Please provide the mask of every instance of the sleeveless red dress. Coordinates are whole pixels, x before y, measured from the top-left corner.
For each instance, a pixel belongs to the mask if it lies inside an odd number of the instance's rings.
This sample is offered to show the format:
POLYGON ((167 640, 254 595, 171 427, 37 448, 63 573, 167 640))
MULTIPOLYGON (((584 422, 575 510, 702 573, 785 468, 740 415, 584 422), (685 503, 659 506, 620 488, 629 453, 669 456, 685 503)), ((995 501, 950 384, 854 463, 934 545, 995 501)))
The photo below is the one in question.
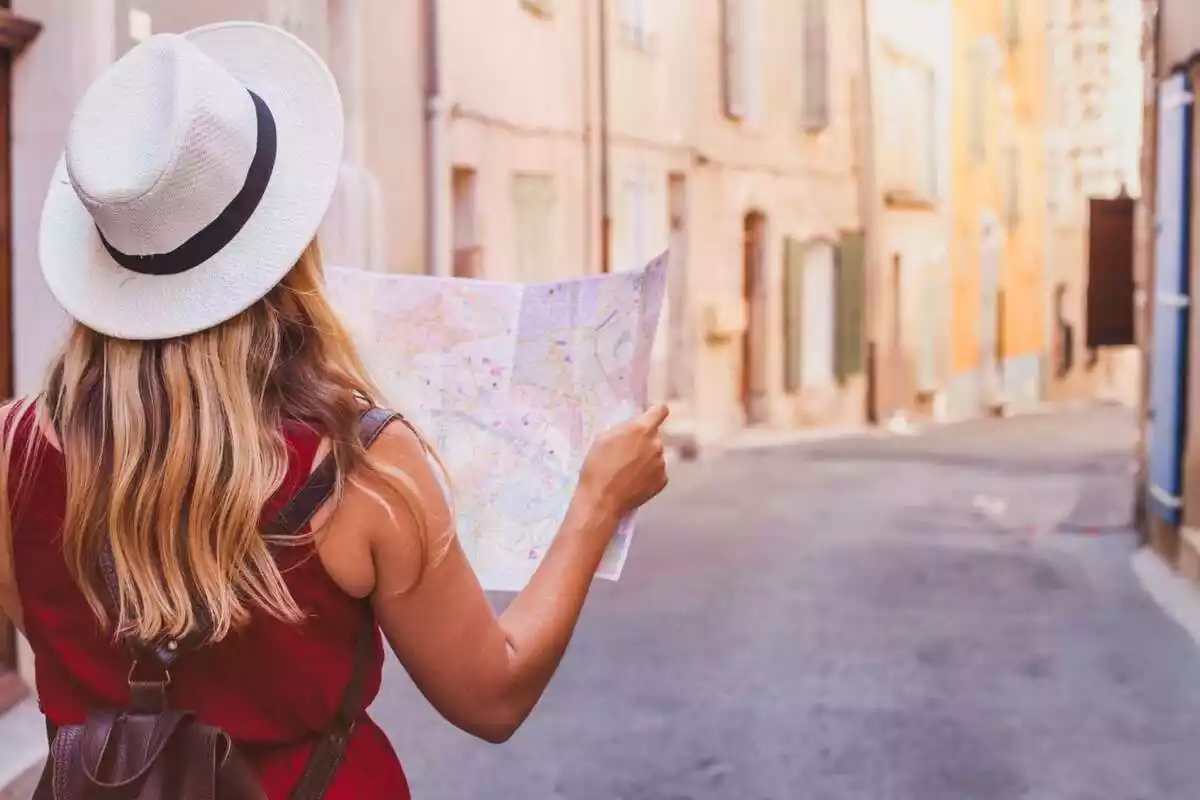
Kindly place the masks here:
MULTIPOLYGON (((173 669, 169 700, 175 707, 193 710, 202 721, 226 730, 259 777, 270 800, 285 800, 300 777, 317 738, 332 722, 350 673, 362 622, 361 607, 331 580, 311 547, 284 548, 278 558, 289 589, 308 619, 295 626, 258 613, 245 628, 218 644, 183 656, 173 669)), ((102 630, 67 569, 60 543, 66 496, 64 458, 41 434, 31 413, 19 421, 10 463, 9 492, 16 574, 27 637, 35 656, 37 690, 43 713, 57 726, 82 723, 89 710, 126 707, 130 653, 102 630), (29 464, 22 463, 32 436, 35 449, 29 464)), ((405 800, 411 797, 401 765, 387 738, 364 710, 325 800, 405 800)), ((264 521, 279 511, 308 478, 321 438, 309 427, 292 423, 284 429, 290 457, 286 480, 264 510, 264 521)), ((368 672, 366 701, 369 705, 379 691, 384 655, 381 634, 375 629, 376 652, 368 672)))

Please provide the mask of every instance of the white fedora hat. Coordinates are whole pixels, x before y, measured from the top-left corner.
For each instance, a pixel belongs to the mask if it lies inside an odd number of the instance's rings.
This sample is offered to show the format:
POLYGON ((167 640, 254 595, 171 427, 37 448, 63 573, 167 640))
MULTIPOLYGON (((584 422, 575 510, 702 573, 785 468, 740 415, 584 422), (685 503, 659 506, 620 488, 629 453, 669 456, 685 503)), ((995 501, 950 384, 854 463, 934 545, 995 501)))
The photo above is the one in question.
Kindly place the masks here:
POLYGON ((333 195, 343 148, 343 109, 336 83, 323 61, 297 38, 277 28, 256 23, 236 22, 205 26, 180 35, 163 34, 150 37, 111 66, 87 91, 71 122, 65 151, 52 180, 41 219, 40 258, 48 287, 70 315, 93 330, 121 339, 152 340, 182 336, 218 325, 252 306, 282 280, 316 234, 333 195))

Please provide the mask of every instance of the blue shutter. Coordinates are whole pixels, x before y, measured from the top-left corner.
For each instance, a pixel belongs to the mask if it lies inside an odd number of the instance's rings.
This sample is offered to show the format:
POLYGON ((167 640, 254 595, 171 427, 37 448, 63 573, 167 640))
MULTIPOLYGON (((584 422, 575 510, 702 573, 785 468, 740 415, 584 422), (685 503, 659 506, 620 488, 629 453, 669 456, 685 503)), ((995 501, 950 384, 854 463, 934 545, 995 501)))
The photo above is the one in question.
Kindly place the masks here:
POLYGON ((1182 503, 1182 456, 1185 422, 1183 404, 1187 357, 1189 283, 1191 142, 1192 134, 1192 93, 1188 76, 1178 73, 1160 85, 1156 215, 1155 288, 1150 379, 1148 450, 1149 479, 1147 505, 1151 513, 1174 525, 1180 522, 1182 503))

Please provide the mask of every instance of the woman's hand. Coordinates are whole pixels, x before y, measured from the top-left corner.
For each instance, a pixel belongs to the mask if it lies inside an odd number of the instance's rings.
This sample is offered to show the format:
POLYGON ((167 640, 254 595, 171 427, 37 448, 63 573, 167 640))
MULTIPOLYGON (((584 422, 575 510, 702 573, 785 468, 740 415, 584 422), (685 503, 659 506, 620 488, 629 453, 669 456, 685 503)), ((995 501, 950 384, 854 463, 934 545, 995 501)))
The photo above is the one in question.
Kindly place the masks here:
POLYGON ((603 514, 610 514, 618 518, 638 508, 662 491, 668 481, 660 429, 670 413, 665 405, 655 405, 630 420, 607 431, 595 440, 583 463, 576 496, 603 514))

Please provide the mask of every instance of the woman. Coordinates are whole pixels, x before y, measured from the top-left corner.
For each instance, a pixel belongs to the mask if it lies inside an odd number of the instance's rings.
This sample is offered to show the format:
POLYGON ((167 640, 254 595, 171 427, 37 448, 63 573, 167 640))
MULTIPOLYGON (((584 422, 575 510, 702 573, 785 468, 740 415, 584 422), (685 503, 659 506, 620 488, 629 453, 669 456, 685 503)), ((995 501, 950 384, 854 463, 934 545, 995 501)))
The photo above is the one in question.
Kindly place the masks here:
POLYGON ((322 733, 332 724, 354 669, 363 598, 368 600, 376 621, 349 743, 324 798, 407 798, 401 764, 364 710, 378 690, 383 656, 380 631, 429 701, 453 724, 492 743, 507 740, 531 711, 559 664, 606 544, 621 517, 662 491, 666 476, 658 430, 667 412, 659 406, 599 438, 588 455, 561 531, 528 587, 497 618, 453 534, 452 516, 427 444, 407 424, 387 424, 369 449, 359 439, 360 416, 380 399, 324 296, 316 232, 332 197, 342 145, 340 100, 328 70, 308 48, 283 31, 255 24, 229 23, 147 40, 99 77, 77 109, 44 210, 41 245, 46 282, 76 323, 41 396, 9 405, 3 419, 6 507, 0 521, 0 608, 27 636, 34 651, 40 702, 52 726, 75 725, 97 708, 124 708, 130 699, 131 654, 118 640, 176 645, 204 638, 169 669, 169 702, 228 732, 271 798, 289 797, 322 733), (328 454, 336 488, 294 540, 279 541, 263 533, 328 454))

